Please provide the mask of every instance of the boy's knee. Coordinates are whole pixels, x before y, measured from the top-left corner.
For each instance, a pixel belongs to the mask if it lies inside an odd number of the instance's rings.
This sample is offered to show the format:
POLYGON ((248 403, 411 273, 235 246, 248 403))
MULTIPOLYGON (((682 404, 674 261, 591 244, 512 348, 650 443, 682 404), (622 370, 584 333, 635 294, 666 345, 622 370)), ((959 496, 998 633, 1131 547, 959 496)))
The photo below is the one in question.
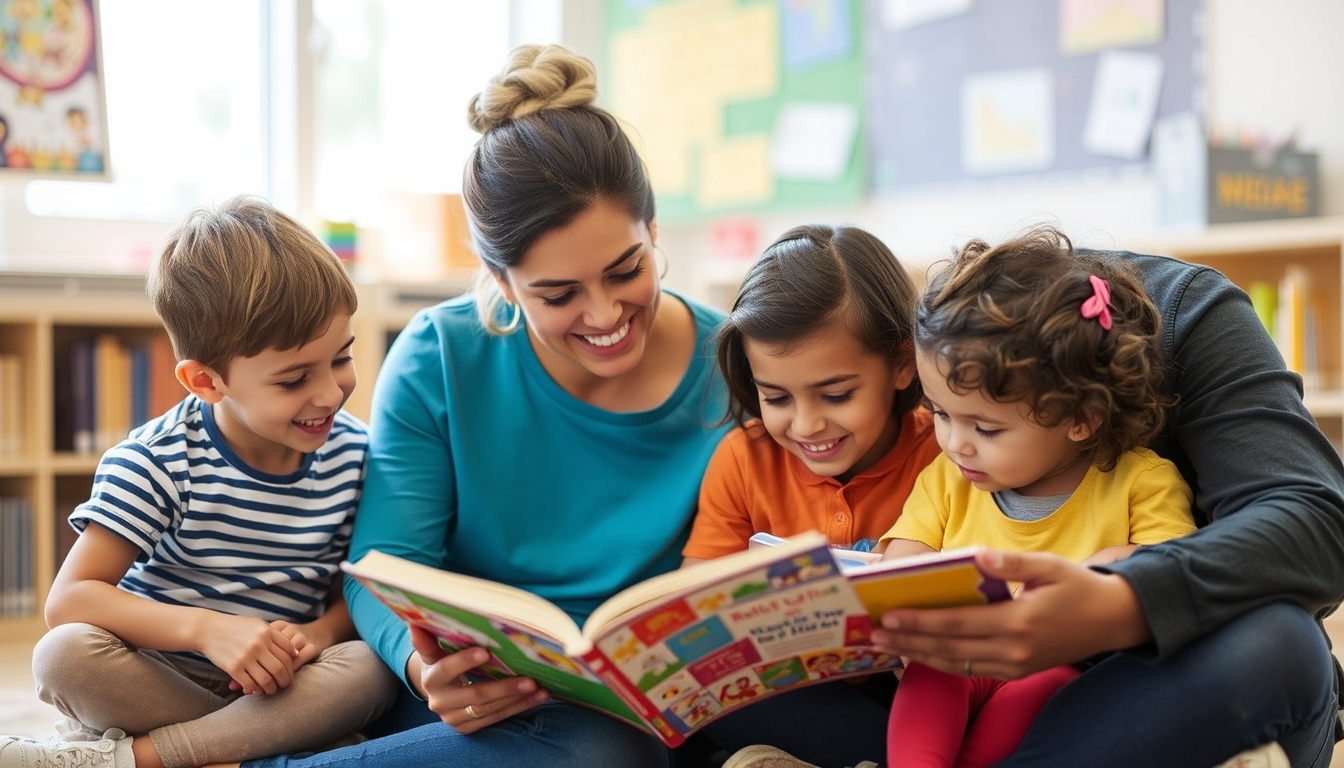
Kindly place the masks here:
POLYGON ((90 664, 99 663, 99 658, 110 651, 117 652, 124 650, 127 646, 118 637, 96 626, 82 623, 62 624, 49 630, 34 646, 32 658, 32 671, 39 695, 45 701, 50 702, 53 692, 65 689, 68 685, 88 684, 86 672, 90 664))
POLYGON ((394 691, 401 687, 401 682, 386 665, 381 658, 368 644, 361 640, 355 640, 337 644, 327 649, 314 661, 341 669, 352 683, 369 687, 387 689, 394 691))

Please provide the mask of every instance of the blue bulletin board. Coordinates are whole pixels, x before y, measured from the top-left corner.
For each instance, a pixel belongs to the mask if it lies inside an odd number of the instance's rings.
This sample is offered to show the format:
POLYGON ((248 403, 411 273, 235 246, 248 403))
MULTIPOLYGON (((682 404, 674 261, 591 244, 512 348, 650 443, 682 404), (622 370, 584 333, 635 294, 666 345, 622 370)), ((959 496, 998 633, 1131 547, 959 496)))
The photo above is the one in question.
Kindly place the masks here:
POLYGON ((873 187, 879 191, 942 183, 1142 165, 1147 163, 1147 142, 1152 120, 1189 112, 1204 114, 1204 0, 875 0, 867 4, 870 145, 873 187))
POLYGON ((861 0, 607 0, 605 18, 606 59, 600 70, 600 103, 626 124, 649 169, 661 222, 691 221, 721 214, 772 211, 802 205, 853 204, 867 195, 864 105, 865 94, 860 25, 863 13, 861 0))

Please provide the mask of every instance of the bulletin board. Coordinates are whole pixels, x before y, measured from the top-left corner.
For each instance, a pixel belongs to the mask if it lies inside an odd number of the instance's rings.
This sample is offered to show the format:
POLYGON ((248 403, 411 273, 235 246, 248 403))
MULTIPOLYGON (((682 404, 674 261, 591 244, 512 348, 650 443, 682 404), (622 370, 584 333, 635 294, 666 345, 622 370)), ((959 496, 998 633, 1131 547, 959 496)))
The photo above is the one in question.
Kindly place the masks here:
POLYGON ((15 175, 104 180, 108 175, 108 148, 97 6, 94 0, 0 0, 0 177, 15 175))
POLYGON ((867 5, 867 50, 872 88, 869 108, 872 186, 878 191, 941 183, 1136 166, 1147 163, 1147 131, 1139 138, 1137 124, 1127 137, 1124 118, 1097 111, 1111 104, 1126 110, 1126 99, 1143 101, 1154 90, 1146 111, 1150 121, 1188 112, 1204 115, 1204 0, 874 0, 867 5), (1160 84, 1152 89, 1145 85, 1154 76, 1160 84))
POLYGON ((863 61, 860 42, 863 0, 607 0, 604 24, 607 57, 599 73, 601 104, 623 121, 649 169, 661 222, 693 221, 721 214, 771 211, 806 205, 852 204, 867 195, 863 61))

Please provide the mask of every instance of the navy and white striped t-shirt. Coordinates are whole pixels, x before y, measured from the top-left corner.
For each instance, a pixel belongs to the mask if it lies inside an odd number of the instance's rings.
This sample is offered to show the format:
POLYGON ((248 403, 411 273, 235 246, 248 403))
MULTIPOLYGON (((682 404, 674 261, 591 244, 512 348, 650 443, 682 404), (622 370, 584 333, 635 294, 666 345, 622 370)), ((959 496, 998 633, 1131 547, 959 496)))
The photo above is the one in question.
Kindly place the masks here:
POLYGON ((368 431, 359 420, 343 411, 336 417, 328 441, 316 452, 306 455, 300 468, 289 475, 270 475, 247 466, 224 442, 208 405, 190 395, 171 411, 139 428, 101 457, 90 499, 71 513, 70 522, 80 532, 92 521, 133 543, 142 552, 118 585, 123 590, 169 604, 199 607, 230 614, 253 616, 266 620, 309 621, 319 617, 340 562, 346 553, 363 480, 368 431))

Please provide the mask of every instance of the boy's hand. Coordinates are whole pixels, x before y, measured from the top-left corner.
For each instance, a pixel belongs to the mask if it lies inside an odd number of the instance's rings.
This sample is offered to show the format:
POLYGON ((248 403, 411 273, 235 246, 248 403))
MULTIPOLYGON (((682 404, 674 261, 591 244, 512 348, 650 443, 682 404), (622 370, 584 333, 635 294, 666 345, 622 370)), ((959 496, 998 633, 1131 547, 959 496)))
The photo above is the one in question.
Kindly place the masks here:
POLYGON ((319 633, 313 631, 313 625, 295 624, 281 620, 271 621, 271 627, 278 631, 290 641, 296 653, 294 664, 294 670, 316 658, 324 650, 333 643, 320 639, 319 633))
POLYGON ((291 684, 299 655, 290 639, 279 630, 259 618, 213 613, 201 626, 201 637, 198 648, 212 663, 228 674, 245 694, 273 694, 291 684))

